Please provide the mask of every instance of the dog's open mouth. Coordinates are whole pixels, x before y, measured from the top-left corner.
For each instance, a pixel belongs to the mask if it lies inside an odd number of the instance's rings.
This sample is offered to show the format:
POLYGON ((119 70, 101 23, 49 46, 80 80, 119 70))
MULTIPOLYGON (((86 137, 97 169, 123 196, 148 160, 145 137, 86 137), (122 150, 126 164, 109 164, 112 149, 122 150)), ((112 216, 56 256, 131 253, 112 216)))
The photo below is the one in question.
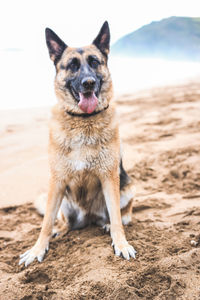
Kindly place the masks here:
POLYGON ((89 93, 79 93, 79 96, 80 100, 78 104, 79 108, 84 112, 90 114, 95 110, 98 103, 98 99, 95 94, 95 92, 91 92, 89 93))
POLYGON ((71 93, 78 103, 79 108, 85 113, 91 114, 96 108, 98 104, 97 92, 96 94, 94 91, 82 93, 80 91, 79 93, 77 92, 71 87, 70 90, 71 93))

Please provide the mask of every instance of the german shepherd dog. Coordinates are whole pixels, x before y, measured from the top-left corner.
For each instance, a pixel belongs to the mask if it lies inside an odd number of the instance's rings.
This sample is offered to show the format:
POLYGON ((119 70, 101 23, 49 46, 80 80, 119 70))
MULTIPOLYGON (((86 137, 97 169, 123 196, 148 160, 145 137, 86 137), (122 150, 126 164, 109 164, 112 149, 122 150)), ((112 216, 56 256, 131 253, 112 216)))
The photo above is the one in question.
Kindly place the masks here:
POLYGON ((55 86, 55 92, 59 102, 52 110, 52 115, 50 123, 49 146, 50 180, 45 212, 41 231, 38 239, 33 247, 20 256, 20 264, 25 263, 25 267, 36 259, 41 262, 49 248, 49 242, 53 232, 54 221, 57 217, 64 224, 66 231, 82 228, 90 224, 96 224, 104 227, 111 234, 113 250, 117 256, 121 256, 128 260, 132 257, 135 258, 136 251, 126 240, 122 224, 128 224, 131 220, 133 195, 131 181, 123 167, 120 148, 120 143, 117 119, 114 106, 110 102, 113 96, 112 81, 107 65, 110 37, 109 25, 106 21, 91 45, 80 48, 69 47, 50 29, 46 28, 46 41, 50 57, 56 67, 55 86))

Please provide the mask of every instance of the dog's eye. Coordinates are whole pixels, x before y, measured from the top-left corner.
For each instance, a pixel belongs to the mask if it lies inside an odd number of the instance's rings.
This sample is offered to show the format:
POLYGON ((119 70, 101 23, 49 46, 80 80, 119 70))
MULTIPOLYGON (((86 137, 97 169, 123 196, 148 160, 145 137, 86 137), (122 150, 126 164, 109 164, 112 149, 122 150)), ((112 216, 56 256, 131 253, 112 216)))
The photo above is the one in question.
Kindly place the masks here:
POLYGON ((92 67, 94 69, 96 69, 100 64, 99 60, 95 57, 93 56, 89 56, 88 58, 88 62, 91 68, 92 67))
POLYGON ((77 72, 79 70, 80 66, 80 62, 77 58, 73 58, 67 66, 67 70, 69 70, 69 69, 73 72, 77 72))

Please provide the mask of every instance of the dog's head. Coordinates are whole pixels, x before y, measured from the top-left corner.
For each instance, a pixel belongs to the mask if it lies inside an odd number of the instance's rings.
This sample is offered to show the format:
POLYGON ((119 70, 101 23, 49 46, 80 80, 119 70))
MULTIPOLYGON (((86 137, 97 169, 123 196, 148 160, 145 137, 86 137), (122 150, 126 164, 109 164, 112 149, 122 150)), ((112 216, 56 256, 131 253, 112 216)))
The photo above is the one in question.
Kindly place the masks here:
POLYGON ((46 28, 46 41, 50 56, 54 63, 56 68, 55 87, 56 95, 66 111, 77 114, 91 114, 102 110, 106 108, 112 96, 112 83, 109 71, 107 65, 108 55, 109 51, 110 35, 109 27, 107 22, 105 22, 102 27, 99 33, 91 45, 80 48, 73 48, 69 47, 50 29, 46 28))

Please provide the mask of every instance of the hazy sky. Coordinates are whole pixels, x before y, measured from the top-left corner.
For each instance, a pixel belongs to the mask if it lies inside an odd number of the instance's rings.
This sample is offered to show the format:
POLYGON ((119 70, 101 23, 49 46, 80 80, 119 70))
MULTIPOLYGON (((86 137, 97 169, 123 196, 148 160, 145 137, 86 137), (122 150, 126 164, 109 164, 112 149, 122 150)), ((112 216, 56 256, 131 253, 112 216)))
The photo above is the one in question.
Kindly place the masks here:
MULTIPOLYGON (((55 74, 55 70, 52 62, 50 61, 45 41, 44 33, 45 27, 49 27, 55 31, 68 45, 77 47, 89 44, 93 41, 105 20, 109 21, 111 32, 111 44, 119 38, 126 34, 135 30, 144 25, 156 20, 173 16, 185 16, 200 17, 200 0, 125 0, 121 1, 115 0, 53 0, 0 0, 0 50, 5 50, 11 48, 18 48, 24 51, 0 51, 0 80, 1 84, 0 93, 0 108, 30 107, 35 106, 51 105, 56 102, 53 87, 53 81, 55 74)), ((155 86, 178 80, 187 77, 195 76, 200 69, 199 64, 173 64, 161 62, 137 60, 132 61, 126 60, 116 60, 112 55, 109 59, 109 65, 114 83, 114 88, 115 92, 124 92, 146 88, 150 86, 155 86), (122 74, 130 74, 125 78, 122 74)))
POLYGON ((105 20, 109 20, 113 42, 125 34, 130 32, 154 20, 159 20, 166 17, 173 16, 191 16, 196 17, 200 16, 200 0, 125 0, 121 1, 115 0, 101 0, 97 1, 93 0, 37 0, 1 0, 0 5, 0 48, 40 48, 44 43, 44 31, 45 27, 51 27, 68 45, 75 46, 79 46, 89 44, 94 38, 98 32, 102 24, 105 20))

